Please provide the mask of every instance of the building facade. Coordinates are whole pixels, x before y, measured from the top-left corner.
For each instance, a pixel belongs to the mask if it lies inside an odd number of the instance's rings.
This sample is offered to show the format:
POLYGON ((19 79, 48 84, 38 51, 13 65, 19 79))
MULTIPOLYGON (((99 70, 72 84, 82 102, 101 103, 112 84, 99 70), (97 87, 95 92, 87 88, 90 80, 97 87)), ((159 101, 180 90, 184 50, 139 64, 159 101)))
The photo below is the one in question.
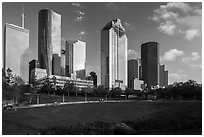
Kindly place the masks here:
POLYGON ((167 87, 168 87, 168 71, 164 71, 164 86, 167 87))
POLYGON ((77 78, 85 79, 85 74, 86 74, 85 70, 86 60, 86 43, 78 40, 74 41, 66 41, 65 50, 65 76, 70 77, 72 75, 73 75, 77 78))
POLYGON ((61 73, 61 59, 58 54, 53 54, 52 65, 52 74, 55 75, 59 75, 60 77, 61 73))
POLYGON ((168 71, 165 71, 165 65, 160 65, 160 81, 159 85, 162 87, 167 87, 168 85, 168 71))
POLYGON ((125 33, 125 29, 123 27, 121 23, 121 20, 117 19, 113 20, 105 25, 105 26, 101 31, 101 84, 107 88, 111 89, 112 88, 119 87, 124 90, 127 86, 127 41, 127 37, 125 33))
POLYGON ((27 82, 29 73, 28 66, 28 62, 19 62, 23 59, 22 58, 24 55, 25 50, 29 48, 29 30, 22 27, 11 24, 6 23, 4 30, 4 37, 3 56, 3 67, 5 70, 9 68, 11 69, 13 74, 22 77, 25 82, 26 80, 27 82))
POLYGON ((132 60, 128 60, 128 88, 133 88, 134 86, 134 80, 135 78, 139 79, 140 75, 140 71, 139 68, 140 64, 140 60, 138 59, 130 59, 132 60))
POLYGON ((147 86, 149 87, 159 85, 159 46, 158 42, 148 42, 141 45, 141 58, 142 74, 142 79, 147 86))
POLYGON ((54 12, 50 10, 46 9, 43 9, 39 11, 38 18, 38 55, 39 67, 42 69, 46 69, 48 75, 51 75, 52 73, 52 55, 55 54, 59 54, 57 55, 61 57, 61 15, 54 12))
POLYGON ((31 71, 36 68, 39 68, 38 61, 34 59, 30 61, 29 64, 29 83, 31 83, 31 79, 32 75, 31 77, 31 71))

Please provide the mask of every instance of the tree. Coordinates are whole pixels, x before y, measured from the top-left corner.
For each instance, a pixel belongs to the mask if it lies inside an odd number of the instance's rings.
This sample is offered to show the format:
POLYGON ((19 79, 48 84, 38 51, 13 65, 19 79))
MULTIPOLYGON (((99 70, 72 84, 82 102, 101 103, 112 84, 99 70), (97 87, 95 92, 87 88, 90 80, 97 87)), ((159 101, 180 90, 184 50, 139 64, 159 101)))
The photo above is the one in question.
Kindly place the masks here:
POLYGON ((68 96, 70 96, 70 91, 71 93, 74 88, 74 84, 69 81, 66 81, 65 85, 64 86, 65 91, 67 92, 68 96))
POLYGON ((115 87, 117 88, 114 88, 111 90, 113 98, 114 97, 120 97, 122 93, 122 91, 120 87, 115 87))

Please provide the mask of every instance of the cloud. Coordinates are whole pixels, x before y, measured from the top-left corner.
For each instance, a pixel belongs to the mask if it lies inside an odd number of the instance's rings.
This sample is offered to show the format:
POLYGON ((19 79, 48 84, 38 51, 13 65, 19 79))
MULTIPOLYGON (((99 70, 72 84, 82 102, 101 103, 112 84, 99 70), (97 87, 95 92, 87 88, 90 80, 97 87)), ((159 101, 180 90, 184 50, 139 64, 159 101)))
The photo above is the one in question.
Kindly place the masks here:
POLYGON ((72 4, 75 8, 76 10, 73 11, 78 15, 75 16, 74 21, 79 22, 83 21, 85 17, 85 12, 80 9, 84 8, 84 6, 78 3, 72 3, 72 4))
POLYGON ((188 63, 189 62, 198 60, 202 57, 198 54, 200 53, 194 52, 192 52, 190 57, 186 57, 182 59, 182 62, 188 63))
POLYGON ((72 6, 79 8, 84 8, 84 6, 79 3, 72 3, 72 6))
POLYGON ((182 80, 180 79, 186 78, 187 75, 183 74, 174 73, 170 73, 169 76, 169 78, 177 80, 182 80))
POLYGON ((182 50, 172 49, 168 50, 170 51, 165 52, 162 58, 160 59, 163 61, 173 61, 178 57, 184 55, 184 53, 182 50))
POLYGON ((111 2, 107 3, 105 3, 105 7, 109 10, 118 10, 119 8, 115 3, 111 2))
POLYGON ((201 68, 202 70, 202 64, 190 64, 188 65, 192 68, 201 68))
POLYGON ((136 28, 133 24, 126 22, 122 23, 124 24, 125 29, 128 29, 132 31, 136 30, 136 28))
POLYGON ((87 32, 83 31, 82 31, 77 34, 79 35, 84 35, 89 34, 87 32))
POLYGON ((138 57, 138 53, 136 51, 129 49, 128 52, 128 60, 133 59, 139 58, 138 57))
POLYGON ((81 16, 79 16, 75 18, 74 21, 79 22, 83 20, 85 18, 81 16))
POLYGON ((82 31, 78 33, 80 41, 82 38, 83 37, 88 34, 87 32, 83 31, 82 31))
POLYGON ((187 40, 191 40, 195 38, 195 37, 199 37, 201 36, 202 20, 202 11, 200 8, 191 6, 187 3, 181 3, 178 2, 174 3, 167 3, 166 5, 162 5, 157 9, 154 10, 153 16, 147 18, 159 24, 158 29, 161 32, 165 34, 171 35, 178 34, 182 34, 187 40))
POLYGON ((75 10, 77 11, 73 11, 75 12, 79 15, 84 15, 86 13, 79 10, 75 10))

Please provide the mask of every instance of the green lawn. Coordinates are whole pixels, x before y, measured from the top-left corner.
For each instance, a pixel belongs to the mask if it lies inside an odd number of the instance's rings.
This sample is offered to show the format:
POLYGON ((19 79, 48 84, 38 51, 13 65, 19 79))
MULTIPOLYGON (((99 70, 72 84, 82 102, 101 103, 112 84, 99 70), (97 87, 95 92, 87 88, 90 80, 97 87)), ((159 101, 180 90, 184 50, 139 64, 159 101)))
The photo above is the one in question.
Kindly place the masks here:
POLYGON ((34 134, 38 134, 41 130, 49 127, 53 127, 60 126, 67 127, 71 125, 75 125, 79 123, 86 122, 100 121, 111 122, 118 122, 130 120, 131 121, 135 121, 138 119, 144 118, 145 119, 157 116, 176 116, 182 114, 189 114, 201 118, 202 116, 202 102, 155 102, 137 101, 139 102, 115 103, 105 103, 83 104, 68 105, 56 106, 42 107, 40 108, 20 109, 16 111, 12 110, 8 110, 2 111, 2 134, 28 134, 26 133, 34 134))

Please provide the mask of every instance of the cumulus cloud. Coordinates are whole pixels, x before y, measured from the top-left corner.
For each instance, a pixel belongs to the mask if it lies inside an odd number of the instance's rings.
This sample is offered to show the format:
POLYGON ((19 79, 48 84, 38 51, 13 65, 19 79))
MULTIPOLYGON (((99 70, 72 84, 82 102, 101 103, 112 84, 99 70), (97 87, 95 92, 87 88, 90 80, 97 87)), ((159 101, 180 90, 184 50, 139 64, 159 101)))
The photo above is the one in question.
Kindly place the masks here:
POLYGON ((160 59, 163 61, 173 61, 178 57, 184 55, 184 53, 182 50, 172 49, 168 50, 170 51, 165 52, 162 58, 160 59))
POLYGON ((118 10, 119 8, 115 3, 111 2, 107 3, 105 3, 105 7, 109 10, 118 10))
POLYGON ((201 57, 198 52, 192 52, 190 57, 186 57, 182 59, 182 62, 189 63, 187 62, 199 60, 201 57))
POLYGON ((180 3, 178 2, 174 3, 167 3, 166 5, 162 5, 157 9, 154 10, 154 12, 153 16, 147 18, 159 24, 158 29, 159 31, 169 35, 180 34, 184 35, 184 36, 187 40, 191 40, 195 38, 195 37, 199 37, 201 36, 202 18, 202 14, 201 16, 202 11, 200 8, 191 6, 187 3, 180 3))
POLYGON ((133 24, 126 22, 123 23, 125 28, 126 29, 132 30, 130 31, 136 30, 135 26, 133 24))
POLYGON ((128 60, 133 59, 139 58, 138 57, 138 53, 134 50, 129 49, 128 52, 128 60))

